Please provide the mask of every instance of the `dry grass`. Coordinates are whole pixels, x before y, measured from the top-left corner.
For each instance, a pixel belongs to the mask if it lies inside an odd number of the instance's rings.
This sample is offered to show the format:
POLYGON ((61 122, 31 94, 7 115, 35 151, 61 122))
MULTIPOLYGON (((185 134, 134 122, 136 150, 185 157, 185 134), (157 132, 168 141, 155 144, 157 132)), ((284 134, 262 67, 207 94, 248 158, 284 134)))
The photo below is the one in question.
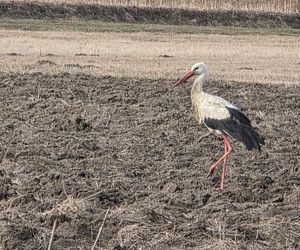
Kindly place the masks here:
POLYGON ((73 198, 72 196, 68 196, 67 198, 60 203, 56 204, 51 210, 46 211, 41 214, 44 216, 49 216, 47 217, 55 216, 61 214, 75 214, 82 210, 86 208, 88 203, 83 199, 81 199, 73 198))
POLYGON ((295 13, 299 13, 299 0, 264 0, 260 1, 254 0, 242 0, 238 1, 232 0, 185 0, 181 1, 177 0, 164 0, 166 1, 158 0, 34 0, 36 1, 28 0, 24 0, 21 2, 36 2, 59 3, 86 4, 114 5, 149 7, 178 8, 190 9, 207 10, 232 10, 253 11, 272 12, 295 13))
POLYGON ((173 79, 181 77, 195 62, 200 61, 206 62, 210 69, 210 79, 223 79, 229 81, 255 82, 264 83, 294 83, 299 84, 300 80, 299 76, 300 48, 298 37, 288 36, 273 36, 239 35, 235 36, 212 34, 187 34, 149 33, 102 33, 64 32, 2 31, 2 38, 0 42, 0 71, 27 72, 43 72, 56 73, 64 71, 73 73, 82 72, 98 75, 111 75, 121 77, 156 78, 168 78, 173 79))

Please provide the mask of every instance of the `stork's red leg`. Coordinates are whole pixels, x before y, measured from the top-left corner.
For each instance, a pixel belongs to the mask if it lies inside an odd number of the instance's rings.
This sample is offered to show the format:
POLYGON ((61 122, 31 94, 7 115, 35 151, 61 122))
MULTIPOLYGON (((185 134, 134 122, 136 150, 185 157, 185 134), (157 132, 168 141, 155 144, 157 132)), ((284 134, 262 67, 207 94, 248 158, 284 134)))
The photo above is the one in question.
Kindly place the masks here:
MULTIPOLYGON (((221 189, 222 191, 224 190, 224 186, 225 170, 226 168, 228 155, 224 158, 223 169, 222 167, 221 182, 221 189)), ((224 148, 225 154, 226 154, 228 150, 228 146, 226 141, 225 140, 224 138, 224 148)))
POLYGON ((208 177, 212 175, 214 172, 219 163, 223 160, 226 155, 227 151, 227 141, 228 141, 226 137, 223 134, 224 144, 224 152, 223 156, 218 159, 210 168, 208 175, 208 177))
POLYGON ((232 147, 227 138, 227 136, 223 135, 224 141, 224 145, 226 157, 224 158, 224 162, 222 171, 221 180, 221 189, 223 192, 224 188, 224 183, 225 175, 227 164, 227 159, 229 154, 232 150, 232 147))
POLYGON ((224 188, 224 183, 225 173, 227 162, 227 158, 229 154, 232 150, 232 147, 228 140, 226 135, 223 134, 224 144, 224 152, 223 156, 218 159, 210 168, 208 176, 211 176, 215 170, 218 164, 223 160, 224 160, 224 162, 221 179, 221 190, 225 189, 224 188))

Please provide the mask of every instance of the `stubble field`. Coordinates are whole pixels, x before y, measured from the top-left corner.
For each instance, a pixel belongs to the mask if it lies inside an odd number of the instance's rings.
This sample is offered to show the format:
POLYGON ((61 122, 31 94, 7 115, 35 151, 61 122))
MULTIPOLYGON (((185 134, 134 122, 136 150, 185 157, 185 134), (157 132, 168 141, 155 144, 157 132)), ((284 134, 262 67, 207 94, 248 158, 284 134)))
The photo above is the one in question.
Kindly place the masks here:
POLYGON ((53 240, 53 249, 91 249, 108 208, 108 215, 97 245, 98 249, 298 249, 300 242, 299 134, 300 90, 298 36, 254 35, 194 34, 159 32, 110 32, 22 31, 5 29, 1 31, 0 124, 0 246, 4 249, 47 249, 54 221, 58 221, 53 240), (233 142, 234 151, 230 157, 224 193, 219 191, 219 171, 211 178, 206 178, 209 167, 222 153, 222 141, 213 136, 200 140, 206 129, 198 125, 190 111, 190 83, 179 89, 172 89, 172 83, 196 61, 205 61, 211 70, 210 78, 205 87, 207 92, 223 96, 241 108, 266 137, 266 145, 261 152, 247 152, 240 143, 233 142))

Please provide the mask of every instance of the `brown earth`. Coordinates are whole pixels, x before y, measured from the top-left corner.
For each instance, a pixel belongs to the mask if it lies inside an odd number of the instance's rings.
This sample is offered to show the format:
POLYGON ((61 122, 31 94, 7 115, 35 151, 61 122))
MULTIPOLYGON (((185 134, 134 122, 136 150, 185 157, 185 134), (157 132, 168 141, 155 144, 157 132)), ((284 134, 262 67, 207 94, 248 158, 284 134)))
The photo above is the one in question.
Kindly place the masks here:
POLYGON ((139 80, 126 78, 96 77, 91 75, 62 73, 57 75, 1 73, 0 78, 1 123, 0 128, 0 249, 46 249, 55 219, 59 222, 54 234, 53 249, 91 249, 106 211, 110 209, 98 245, 105 249, 185 249, 189 248, 208 249, 298 249, 300 242, 300 197, 299 154, 300 132, 299 119, 300 111, 300 86, 266 85, 209 81, 205 87, 208 92, 224 96, 242 108, 266 138, 266 145, 261 152, 248 152, 238 143, 234 141, 234 151, 230 157, 224 193, 219 190, 219 171, 210 179, 206 178, 209 166, 222 152, 222 141, 213 136, 202 140, 198 139, 207 130, 196 123, 190 111, 189 84, 179 89, 172 89, 170 80, 139 80))
POLYGON ((0 18, 6 18, 49 19, 72 19, 76 18, 88 20, 96 20, 112 22, 146 23, 167 24, 206 25, 216 25, 246 27, 258 27, 289 28, 300 29, 300 14, 268 13, 260 13, 244 11, 201 11, 180 9, 158 8, 149 8, 117 6, 106 6, 87 4, 59 4, 27 2, 13 2, 0 2, 0 18))

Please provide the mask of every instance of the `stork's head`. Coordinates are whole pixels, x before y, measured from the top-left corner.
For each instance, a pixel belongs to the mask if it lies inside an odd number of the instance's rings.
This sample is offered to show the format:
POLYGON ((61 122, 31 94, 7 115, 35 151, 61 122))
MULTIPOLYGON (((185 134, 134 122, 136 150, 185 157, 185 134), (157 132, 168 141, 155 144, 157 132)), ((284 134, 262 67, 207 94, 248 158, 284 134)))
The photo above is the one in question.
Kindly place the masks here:
POLYGON ((184 75, 180 80, 175 83, 174 87, 175 87, 183 83, 193 76, 196 75, 201 76, 199 75, 203 75, 207 76, 208 74, 208 69, 207 65, 201 62, 194 64, 189 72, 184 75))

